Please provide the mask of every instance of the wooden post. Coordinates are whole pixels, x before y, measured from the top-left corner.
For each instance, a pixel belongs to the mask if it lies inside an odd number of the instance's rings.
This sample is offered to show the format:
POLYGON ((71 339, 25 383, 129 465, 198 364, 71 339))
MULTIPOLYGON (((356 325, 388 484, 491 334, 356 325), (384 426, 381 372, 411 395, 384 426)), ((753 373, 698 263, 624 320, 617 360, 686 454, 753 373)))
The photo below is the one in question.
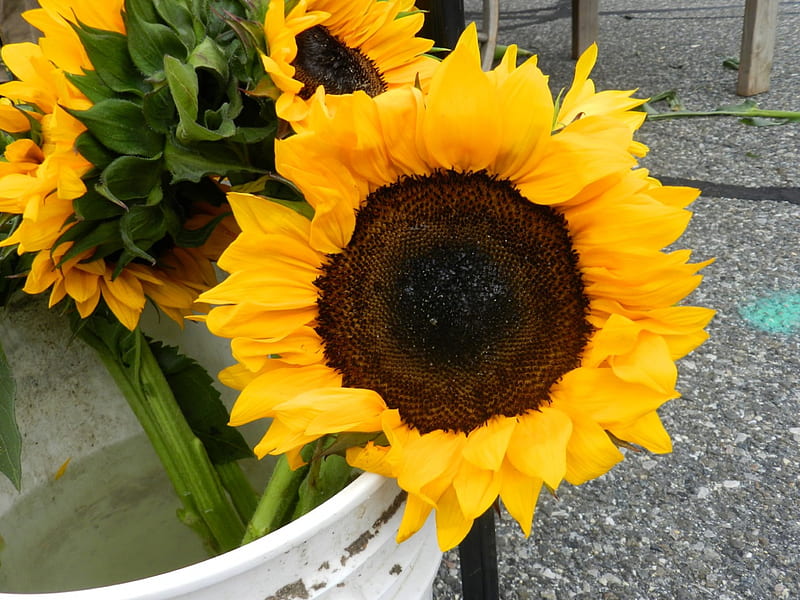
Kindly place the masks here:
POLYGON ((481 53, 482 55, 482 69, 486 71, 490 70, 493 64, 499 26, 499 0, 483 0, 483 17, 481 31, 479 34, 479 38, 483 45, 481 53))
POLYGON ((746 0, 737 90, 737 94, 744 96, 750 96, 769 90, 770 74, 772 66, 775 43, 775 35, 777 22, 778 0, 746 0))
POLYGON ((577 59, 587 47, 597 40, 599 29, 599 0, 572 0, 572 58, 577 59))

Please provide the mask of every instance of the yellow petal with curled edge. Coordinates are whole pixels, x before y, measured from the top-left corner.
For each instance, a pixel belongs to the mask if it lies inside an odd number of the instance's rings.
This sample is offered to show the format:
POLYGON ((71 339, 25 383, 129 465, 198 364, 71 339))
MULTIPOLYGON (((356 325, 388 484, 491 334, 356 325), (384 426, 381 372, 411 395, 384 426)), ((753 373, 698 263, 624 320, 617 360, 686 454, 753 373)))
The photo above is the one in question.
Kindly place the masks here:
POLYGON ((413 494, 408 494, 403 515, 396 538, 398 543, 405 541, 418 531, 425 523, 432 509, 431 505, 413 494))
POLYGON ((651 452, 662 454, 672 452, 672 442, 657 413, 653 411, 644 415, 632 423, 611 426, 610 430, 617 438, 643 447, 651 452))

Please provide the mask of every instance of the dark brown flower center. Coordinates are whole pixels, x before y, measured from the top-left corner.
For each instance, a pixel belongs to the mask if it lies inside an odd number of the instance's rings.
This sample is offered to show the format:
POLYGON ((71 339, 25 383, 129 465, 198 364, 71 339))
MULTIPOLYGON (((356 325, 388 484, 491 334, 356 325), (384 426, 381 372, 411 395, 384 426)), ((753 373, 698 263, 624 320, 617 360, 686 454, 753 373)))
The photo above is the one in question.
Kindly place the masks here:
POLYGON ((299 33, 296 37, 298 51, 295 59, 292 63, 296 70, 294 78, 304 84, 298 95, 305 100, 311 97, 320 84, 328 94, 346 94, 361 90, 373 97, 386 90, 386 85, 380 73, 371 59, 357 49, 351 48, 334 36, 321 24, 299 33))
POLYGON ((317 330, 324 342, 326 363, 342 373, 344 386, 373 389, 380 393, 389 407, 398 409, 404 422, 424 433, 438 429, 469 432, 496 415, 517 416, 548 403, 550 387, 566 372, 576 367, 592 328, 587 321, 588 302, 565 219, 553 209, 527 201, 509 182, 490 177, 486 172, 468 173, 444 171, 427 176, 407 177, 372 192, 358 214, 352 240, 342 252, 331 256, 317 281, 319 314, 317 330))

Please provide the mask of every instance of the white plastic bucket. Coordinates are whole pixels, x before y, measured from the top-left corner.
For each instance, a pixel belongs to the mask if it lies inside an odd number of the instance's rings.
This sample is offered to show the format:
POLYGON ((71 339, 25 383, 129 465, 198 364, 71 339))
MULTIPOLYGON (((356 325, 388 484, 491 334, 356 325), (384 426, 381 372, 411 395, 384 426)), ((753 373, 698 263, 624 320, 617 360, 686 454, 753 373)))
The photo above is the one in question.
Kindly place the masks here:
MULTIPOLYGON (((394 481, 371 474, 362 474, 344 490, 314 510, 270 535, 217 557, 206 559, 196 535, 174 517, 178 502, 127 405, 92 350, 71 337, 63 319, 36 303, 26 302, 0 314, 0 336, 18 385, 18 418, 23 438, 23 495, 0 476, 0 533, 6 545, 0 552, 0 600, 30 600, 288 600, 295 599, 356 600, 428 600, 441 557, 432 520, 410 540, 398 545, 394 540, 403 511, 403 495, 394 481), (136 580, 107 585, 80 579, 74 572, 95 559, 102 569, 133 568, 133 556, 158 562, 160 566, 145 565, 136 580), (18 577, 29 570, 24 593, 19 585, 4 586, 4 575, 18 577), (64 587, 46 581, 59 567, 66 571, 64 587), (62 478, 53 477, 67 458, 72 459, 62 478), (23 556, 14 554, 27 544, 23 556), (114 535, 128 530, 118 541, 114 535), (86 534, 92 541, 77 540, 86 534)), ((190 327, 185 351, 207 364, 209 355, 218 354, 221 364, 206 365, 212 373, 229 361, 216 339, 210 337, 211 348, 202 349, 203 329, 190 327)), ((108 581, 126 581, 125 572, 105 574, 108 581)), ((269 465, 254 462, 256 469, 269 465)))
POLYGON ((363 474, 341 492, 319 507, 275 532, 238 549, 187 567, 156 576, 122 584, 79 591, 41 594, 0 594, 2 600, 252 600, 333 599, 352 600, 406 600, 431 598, 433 581, 441 558, 432 521, 408 541, 398 545, 394 538, 402 513, 402 494, 394 482, 373 474, 363 474))

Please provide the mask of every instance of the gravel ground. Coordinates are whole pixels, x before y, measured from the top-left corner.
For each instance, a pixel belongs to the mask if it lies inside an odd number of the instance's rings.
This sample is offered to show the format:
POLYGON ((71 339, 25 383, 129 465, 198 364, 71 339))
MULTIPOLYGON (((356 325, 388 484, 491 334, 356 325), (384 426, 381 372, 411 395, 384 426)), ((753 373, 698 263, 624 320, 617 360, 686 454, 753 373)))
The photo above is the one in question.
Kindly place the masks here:
MULTIPOLYGON (((640 137, 652 150, 643 163, 659 177, 689 179, 706 192, 693 206, 695 217, 678 246, 693 248, 696 261, 716 256, 716 262, 704 270, 706 280, 687 302, 715 308, 719 313, 709 328, 710 341, 679 363, 681 398, 668 403, 660 413, 675 442, 672 455, 627 454, 626 460, 601 478, 578 487, 562 486, 557 500, 545 494, 541 497, 531 537, 526 540, 513 520, 503 512, 497 532, 501 597, 505 600, 562 599, 681 600, 800 599, 800 386, 800 129, 800 124, 761 128, 746 127, 733 119, 699 119, 646 123, 640 137), (721 185, 729 192, 723 198, 712 195, 721 185)), ((744 1, 677 2, 604 0, 601 4, 600 60, 594 78, 600 88, 640 89, 643 96, 674 88, 690 109, 706 109, 743 100, 734 94, 736 74, 721 67, 723 58, 738 55, 744 1)), ((501 7, 501 41, 536 50, 555 90, 569 82, 573 66, 569 56, 570 2, 503 0, 501 7)), ((761 107, 800 110, 800 2, 781 2, 772 90, 754 98, 761 107)), ((434 589, 434 600, 461 599, 457 551, 446 552, 434 589)), ((477 16, 475 2, 469 1, 468 15, 477 16)))

